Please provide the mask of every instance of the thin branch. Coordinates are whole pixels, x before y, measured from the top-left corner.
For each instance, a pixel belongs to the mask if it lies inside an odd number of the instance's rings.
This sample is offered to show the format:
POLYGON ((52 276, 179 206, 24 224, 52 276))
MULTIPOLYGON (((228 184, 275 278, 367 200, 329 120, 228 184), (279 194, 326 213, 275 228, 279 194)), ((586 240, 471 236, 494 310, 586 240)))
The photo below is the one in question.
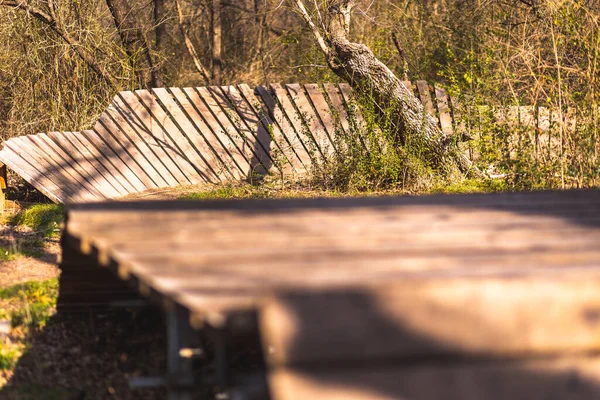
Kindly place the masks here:
POLYGON ((313 21, 306 8, 302 1, 303 0, 296 0, 297 6, 301 13, 302 17, 309 26, 313 33, 320 48, 325 55, 328 60, 330 55, 330 50, 325 41, 321 33, 313 21))
POLYGON ((185 29, 184 23, 185 21, 180 2, 179 0, 175 0, 175 2, 178 14, 178 24, 181 32, 184 38, 184 42, 197 70, 203 77, 208 84, 210 81, 210 75, 207 70, 202 64, 194 46, 185 29))
POLYGON ((80 43, 64 29, 58 25, 57 21, 51 15, 40 9, 30 5, 26 0, 15 1, 13 0, 0 0, 0 6, 12 7, 24 11, 29 15, 31 15, 48 26, 65 41, 90 68, 112 86, 116 87, 113 77, 104 72, 93 56, 87 53, 81 43, 80 43))
POLYGON ((403 79, 404 81, 408 81, 408 64, 405 56, 404 51, 399 44, 397 37, 396 32, 392 32, 392 38, 395 46, 399 54, 403 67, 403 79))

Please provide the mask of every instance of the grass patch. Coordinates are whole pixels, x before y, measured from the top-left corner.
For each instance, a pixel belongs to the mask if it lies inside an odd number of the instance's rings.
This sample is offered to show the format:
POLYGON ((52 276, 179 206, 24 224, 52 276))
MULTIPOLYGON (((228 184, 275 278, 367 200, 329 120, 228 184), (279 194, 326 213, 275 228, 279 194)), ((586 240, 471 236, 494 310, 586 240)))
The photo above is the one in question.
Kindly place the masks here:
MULTIPOLYGON (((0 289, 0 320, 10 321, 11 331, 7 341, 0 341, 0 390, 11 375, 20 358, 27 350, 31 343, 32 336, 46 325, 55 310, 58 293, 58 279, 52 279, 45 281, 31 281, 0 289)), ((34 396, 29 398, 43 398, 34 396)))
POLYGON ((229 183, 209 191, 187 194, 180 197, 183 199, 195 200, 218 199, 229 199, 268 198, 273 197, 271 193, 265 185, 254 185, 242 183, 229 183))
POLYGON ((16 251, 13 249, 0 246, 0 262, 7 262, 12 261, 16 259, 21 255, 20 252, 16 251))
POLYGON ((5 344, 0 341, 0 371, 4 371, 13 369, 16 365, 17 361, 22 354, 22 350, 18 347, 10 345, 5 344))
POLYGON ((498 179, 488 179, 484 180, 472 179, 466 179, 462 181, 443 185, 435 185, 428 190, 427 193, 434 194, 443 194, 441 193, 449 194, 472 193, 487 193, 500 192, 509 190, 506 181, 498 179))
POLYGON ((55 237, 59 235, 61 225, 64 219, 64 208, 62 205, 52 204, 37 204, 19 212, 10 221, 12 225, 19 226, 26 226, 35 231, 39 232, 45 237, 55 237))
POLYGON ((58 279, 51 279, 44 281, 31 281, 5 288, 0 289, 0 304, 3 310, 11 310, 0 316, 10 318, 12 327, 16 328, 20 327, 26 329, 39 329, 44 326, 54 311, 58 294, 58 279))

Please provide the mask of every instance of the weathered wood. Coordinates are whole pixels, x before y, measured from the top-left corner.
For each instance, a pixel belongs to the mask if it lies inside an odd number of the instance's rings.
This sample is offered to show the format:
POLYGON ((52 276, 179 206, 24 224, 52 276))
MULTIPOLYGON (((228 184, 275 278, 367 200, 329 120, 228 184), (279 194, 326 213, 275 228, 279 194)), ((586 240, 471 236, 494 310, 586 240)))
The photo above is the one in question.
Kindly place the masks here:
POLYGON ((449 98, 445 90, 437 85, 435 85, 434 88, 435 95, 437 102, 438 115, 441 129, 445 136, 449 136, 453 134, 452 125, 452 119, 450 113, 449 98))
POLYGON ((215 178, 210 171, 210 169, 201 168, 203 161, 192 148, 188 140, 161 106, 154 96, 157 92, 160 93, 164 104, 172 100, 169 94, 162 89, 157 89, 156 91, 138 90, 135 93, 148 110, 152 119, 150 123, 152 127, 152 132, 160 136, 167 143, 166 148, 170 150, 170 155, 181 171, 183 172, 189 183, 210 182, 215 182, 215 178))
POLYGON ((72 177, 60 168, 60 163, 51 163, 34 143, 29 140, 29 136, 19 138, 15 138, 11 141, 4 144, 23 159, 30 160, 38 171, 53 181, 58 187, 63 188, 69 195, 73 201, 84 201, 92 195, 72 183, 72 177))
POLYGON ((236 179, 236 175, 229 170, 235 167, 230 159, 231 155, 227 151, 224 146, 210 129, 195 106, 181 89, 177 88, 171 88, 170 91, 181 107, 182 111, 172 110, 173 115, 184 130, 194 145, 197 152, 207 159, 212 168, 222 181, 232 179, 236 179), (181 114, 185 114, 186 118, 182 118, 181 114))
POLYGON ((279 168, 282 167, 282 163, 273 161, 272 149, 277 147, 273 142, 270 134, 260 122, 252 107, 241 94, 235 86, 224 86, 220 88, 213 87, 212 92, 214 96, 224 96, 227 101, 231 106, 228 116, 242 137, 245 137, 250 143, 254 151, 254 156, 263 166, 269 170, 279 174, 279 168))
MULTIPOLYGON (((54 133, 49 137, 35 135, 22 141, 18 137, 8 141, 11 145, 0 151, 10 153, 21 147, 9 166, 20 171, 39 189, 56 201, 63 198, 57 189, 69 194, 69 201, 90 201, 125 196, 134 193, 202 182, 220 182, 252 178, 253 172, 289 175, 303 174, 344 146, 351 140, 368 150, 372 146, 381 146, 375 135, 369 135, 365 121, 347 84, 326 84, 286 85, 272 84, 269 89, 258 86, 253 90, 246 85, 202 88, 180 88, 143 90, 135 92, 122 92, 116 96, 91 131, 80 133, 54 133), (53 182, 46 188, 39 175, 53 182), (31 159, 35 165, 18 165, 31 159), (49 148, 47 155, 40 146, 49 148)), ((556 112, 540 107, 515 106, 492 111, 498 123, 520 124, 531 128, 528 132, 539 157, 556 152, 559 146, 556 112)), ((448 136, 454 132, 466 134, 463 124, 452 128, 452 114, 458 116, 457 108, 442 89, 434 87, 436 109, 431 97, 429 83, 417 80, 416 87, 427 112, 436 117, 443 133, 448 136)), ((573 129, 575 118, 568 109, 563 123, 566 129, 573 129)), ((402 88, 414 92, 411 82, 400 82, 402 88)))
POLYGON ((190 143, 185 147, 184 154, 189 157, 190 161, 194 167, 200 170, 200 174, 206 177, 205 180, 213 182, 220 182, 222 178, 227 179, 227 175, 221 176, 218 170, 219 163, 205 145, 204 141, 200 139, 198 133, 193 125, 189 120, 180 107, 175 101, 172 95, 165 89, 152 89, 152 90, 175 122, 185 138, 190 143))
MULTIPOLYGON (((130 158, 122 150, 118 142, 100 126, 96 124, 96 130, 86 130, 82 132, 83 136, 93 144, 101 157, 105 158, 115 169, 121 173, 124 179, 120 182, 125 186, 131 186, 134 191, 142 191, 148 189, 137 174, 128 165, 132 165, 132 163, 127 163, 130 158)), ((118 178, 120 175, 112 175, 118 178)))
POLYGON ((182 89, 190 101, 198 112, 203 121, 209 129, 210 134, 206 131, 203 133, 214 149, 223 149, 219 153, 220 160, 226 164, 230 173, 238 179, 242 179, 246 177, 245 173, 249 168, 249 163, 240 152, 231 139, 219 124, 212 110, 213 104, 209 106, 200 95, 199 92, 191 88, 182 89))
POLYGON ((124 178, 121 173, 121 172, 114 168, 107 158, 100 154, 92 143, 81 132, 65 132, 64 135, 67 140, 71 142, 72 146, 78 149, 82 156, 86 158, 89 163, 103 176, 106 181, 118 191, 121 196, 127 195, 132 189, 131 185, 124 183, 124 178))
MULTIPOLYGON (((506 393, 526 393, 528 399, 550 387, 546 377, 555 384, 566 370, 588 374, 588 355, 598 353, 600 295, 600 190, 493 194, 482 195, 286 200, 75 204, 69 207, 63 242, 69 254, 63 263, 64 303, 73 309, 80 302, 97 308, 113 292, 115 298, 126 298, 128 293, 99 275, 93 282, 83 280, 94 270, 110 271, 146 298, 170 311, 176 306, 186 311, 192 328, 206 327, 227 343, 230 334, 245 337, 258 328, 269 373, 270 392, 273 400, 303 398, 415 398, 478 398, 502 383, 506 393), (239 316, 257 315, 254 325, 239 316), (76 261, 80 257, 91 261, 86 268, 76 261), (573 365, 573 357, 583 359, 573 365)), ((571 394, 590 393, 584 384, 571 394)))
POLYGON ((75 147, 72 142, 67 139, 68 132, 48 132, 48 137, 61 147, 64 153, 69 155, 71 158, 71 162, 75 163, 80 168, 80 172, 92 186, 106 198, 112 198, 122 196, 124 194, 111 185, 89 160, 80 151, 80 147, 75 147))
POLYGON ((194 88, 202 100, 200 104, 208 108, 207 114, 210 115, 210 122, 214 123, 213 130, 220 133, 222 142, 226 145, 235 160, 236 164, 240 170, 242 179, 247 178, 254 168, 259 166, 258 158, 253 162, 254 154, 251 148, 239 134, 227 117, 219 102, 213 97, 207 88, 194 88))
POLYGON ((149 143, 143 138, 141 141, 138 134, 123 117, 118 110, 119 102, 116 98, 96 124, 94 128, 122 159, 125 160, 131 170, 135 172, 139 180, 143 182, 144 186, 148 189, 152 189, 177 184, 177 182, 165 168, 160 159, 152 150, 149 143))
POLYGON ((156 155, 160 161, 165 167, 168 174, 172 176, 178 184, 189 184, 190 182, 178 165, 175 160, 178 156, 172 142, 161 128, 152 118, 147 108, 133 92, 121 92, 113 101, 114 105, 119 107, 120 112, 143 140, 156 151, 156 155))
POLYGON ((281 167, 284 173, 291 174, 296 174, 302 172, 303 168, 300 160, 288 142, 277 123, 272 120, 268 110, 265 105, 249 86, 241 83, 238 87, 240 92, 254 111, 254 114, 261 123, 261 127, 257 128, 264 130, 266 134, 272 138, 275 155, 273 157, 281 167))
POLYGON ((364 365, 353 368, 326 368, 287 369, 277 370, 270 375, 271 397, 278 400, 425 400, 471 400, 484 399, 489 400, 528 399, 535 400, 558 399, 587 400, 600 396, 596 378, 600 372, 600 361, 599 357, 570 357, 542 360, 516 360, 499 363, 466 363, 451 365, 447 363, 394 366, 378 365, 364 365))
MULTIPOLYGON (((285 141, 284 147, 288 146, 295 154, 303 166, 298 171, 307 171, 312 162, 312 155, 296 130, 290 119, 286 114, 284 107, 281 102, 287 100, 287 98, 283 99, 279 98, 265 88, 258 85, 256 90, 266 106, 271 117, 277 125, 285 141)), ((282 91, 282 88, 271 87, 271 92, 282 91)))
POLYGON ((326 156, 330 154, 334 151, 334 146, 330 138, 328 137, 327 132, 322 122, 316 113, 313 107, 305 93, 303 86, 298 84, 287 84, 285 87, 296 107, 298 111, 298 114, 303 122, 303 128, 305 131, 307 136, 313 141, 314 145, 318 148, 320 153, 326 156))
POLYGON ((420 99, 426 112, 433 117, 435 117, 435 111, 431 97, 430 92, 429 85, 427 81, 418 80, 420 81, 416 81, 416 85, 418 90, 419 96, 420 99))
POLYGON ((47 178, 31 164, 30 165, 31 160, 21 158, 17 153, 8 148, 8 142, 5 142, 4 148, 0 155, 0 160, 3 162, 10 163, 12 169, 26 180, 29 182, 40 188, 39 190, 55 203, 65 203, 69 201, 70 196, 51 180, 47 178))

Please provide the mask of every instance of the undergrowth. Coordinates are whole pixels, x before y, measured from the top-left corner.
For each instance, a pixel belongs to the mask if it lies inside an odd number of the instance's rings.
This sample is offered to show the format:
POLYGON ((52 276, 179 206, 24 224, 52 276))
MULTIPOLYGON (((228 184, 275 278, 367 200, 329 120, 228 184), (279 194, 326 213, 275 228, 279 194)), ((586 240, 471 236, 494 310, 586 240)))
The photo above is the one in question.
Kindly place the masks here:
POLYGON ((10 321, 10 333, 7 340, 0 340, 0 389, 5 381, 4 375, 12 370, 21 356, 28 348, 32 335, 41 330, 47 323, 55 310, 58 293, 58 279, 51 279, 43 282, 32 281, 0 289, 0 323, 6 323, 10 321))
MULTIPOLYGON (((401 191, 409 193, 425 193, 434 187, 461 182, 465 177, 460 174, 453 156, 459 150, 457 143, 448 143, 446 148, 427 138, 423 132, 406 132, 399 134, 397 113, 400 106, 392 103, 382 111, 373 98, 368 96, 360 96, 357 101, 348 105, 348 128, 337 127, 332 143, 333 151, 320 153, 329 153, 318 162, 314 163, 311 179, 312 184, 326 189, 344 192, 401 191)), ((306 136, 313 137, 311 132, 306 132, 306 136)))
POLYGON ((12 217, 10 223, 15 226, 25 226, 30 228, 35 231, 39 232, 45 237, 55 237, 59 235, 60 227, 64 217, 64 209, 62 205, 52 204, 37 204, 23 210, 12 217))

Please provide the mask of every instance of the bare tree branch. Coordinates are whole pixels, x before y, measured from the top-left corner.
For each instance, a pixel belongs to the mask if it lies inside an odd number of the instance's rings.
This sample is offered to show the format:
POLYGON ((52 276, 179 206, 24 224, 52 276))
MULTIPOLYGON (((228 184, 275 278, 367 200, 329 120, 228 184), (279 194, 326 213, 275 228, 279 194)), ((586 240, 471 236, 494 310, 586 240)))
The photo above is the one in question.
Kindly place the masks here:
POLYGON ((302 17, 311 29, 320 48, 325 55, 329 62, 330 56, 330 49, 327 45, 321 33, 313 21, 304 4, 301 0, 296 0, 296 3, 302 17))
POLYGON ((188 50, 188 52, 191 57, 198 72, 202 75, 206 82, 206 83, 210 83, 210 75, 207 70, 202 64, 199 58, 195 48, 188 35, 184 25, 185 20, 184 17, 180 2, 180 0, 175 0, 175 2, 178 14, 178 21, 179 27, 184 38, 184 41, 188 50))
POLYGON ((76 40, 73 36, 57 23, 56 19, 52 15, 54 13, 52 1, 52 9, 48 13, 36 7, 32 6, 25 0, 16 1, 12 0, 0 0, 0 6, 11 7, 24 11, 49 27, 64 40, 91 69, 113 87, 116 87, 114 78, 101 68, 95 59, 93 55, 87 52, 82 44, 76 40))

